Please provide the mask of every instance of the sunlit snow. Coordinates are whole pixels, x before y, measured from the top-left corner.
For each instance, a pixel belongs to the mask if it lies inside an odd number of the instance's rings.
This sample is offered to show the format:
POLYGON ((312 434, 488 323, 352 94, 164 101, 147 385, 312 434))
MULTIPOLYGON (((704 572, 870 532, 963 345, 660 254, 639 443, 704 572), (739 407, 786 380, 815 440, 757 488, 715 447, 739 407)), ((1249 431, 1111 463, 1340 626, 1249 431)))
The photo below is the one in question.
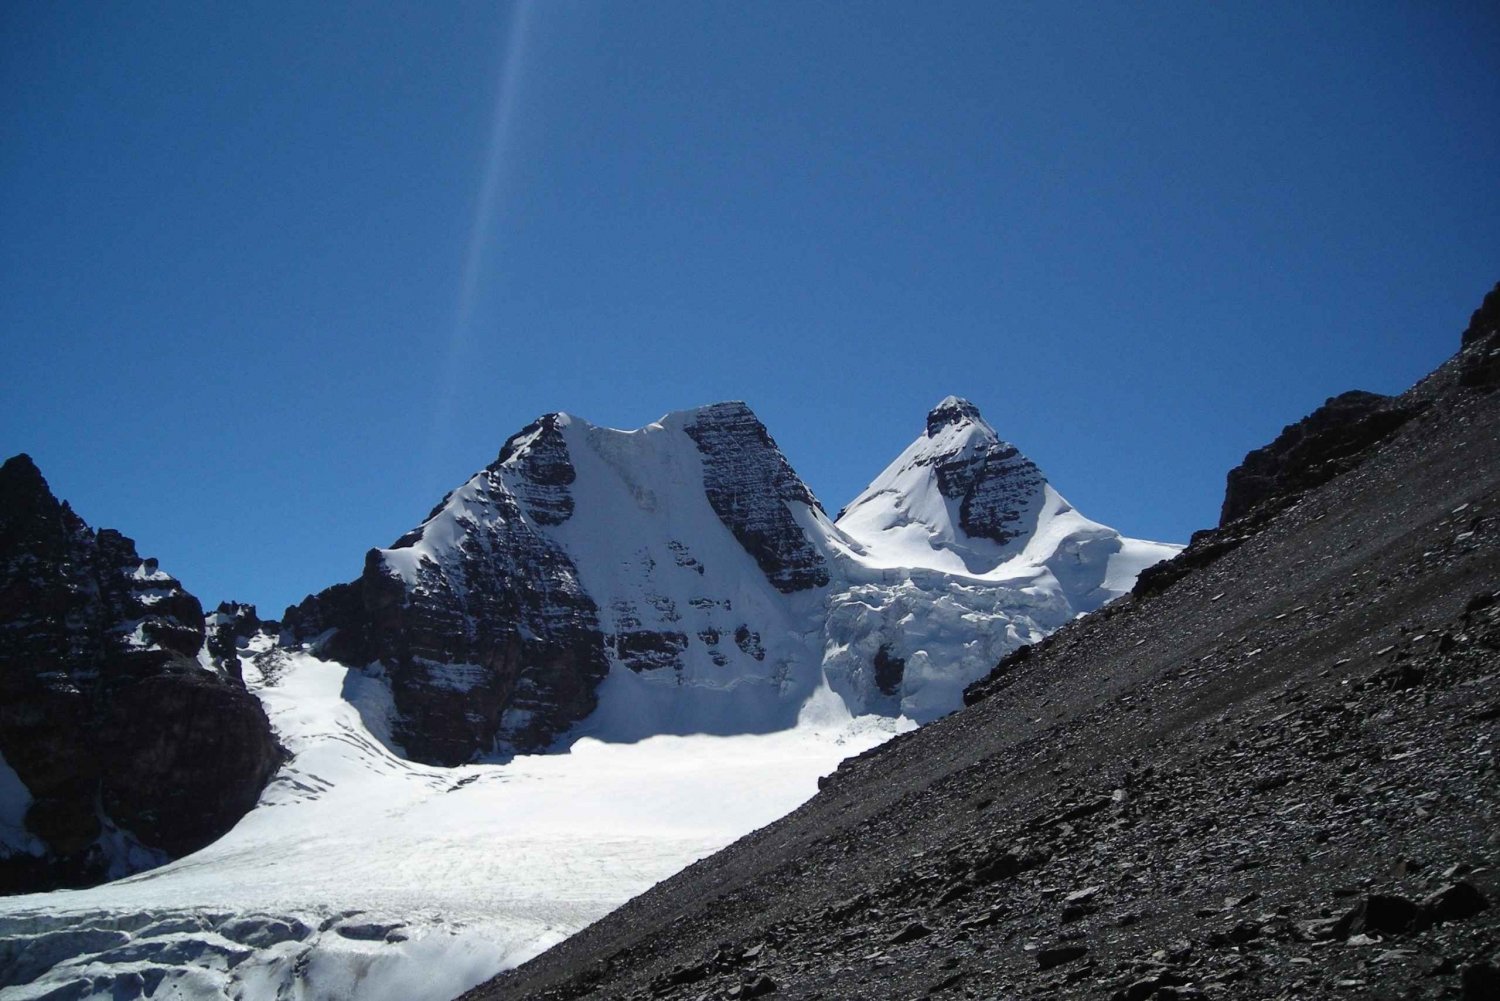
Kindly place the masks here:
POLYGON ((880 717, 851 718, 826 698, 794 729, 768 735, 654 737, 627 745, 582 738, 566 753, 518 758, 507 764, 432 769, 396 757, 369 729, 348 696, 369 706, 371 680, 337 665, 299 654, 288 657, 271 679, 247 672, 294 760, 279 773, 257 807, 231 833, 205 850, 156 870, 84 891, 0 898, 0 967, 13 982, 71 955, 33 983, 0 990, 5 999, 40 998, 69 983, 81 991, 65 997, 119 997, 121 982, 171 997, 445 999, 561 940, 661 879, 793 809, 816 791, 817 777, 911 724, 880 717))

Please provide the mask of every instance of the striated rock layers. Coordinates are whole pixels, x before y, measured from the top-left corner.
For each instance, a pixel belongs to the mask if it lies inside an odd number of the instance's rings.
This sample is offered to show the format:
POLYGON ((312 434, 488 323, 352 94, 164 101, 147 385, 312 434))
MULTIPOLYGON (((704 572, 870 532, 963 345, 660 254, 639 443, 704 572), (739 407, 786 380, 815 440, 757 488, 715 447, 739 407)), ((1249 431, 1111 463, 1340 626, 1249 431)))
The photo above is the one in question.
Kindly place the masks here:
POLYGON ((151 559, 141 560, 131 540, 111 529, 93 530, 64 503, 57 500, 29 456, 19 454, 0 467, 0 754, 6 795, 0 825, 0 889, 11 891, 89 884, 197 850, 227 831, 253 804, 282 758, 261 703, 234 679, 204 668, 197 659, 206 634, 201 604, 151 559))
POLYGON ((726 564, 719 539, 685 541, 670 534, 694 535, 695 501, 776 593, 789 594, 829 583, 825 559, 792 517, 787 503, 817 504, 746 405, 728 402, 668 418, 671 424, 629 433, 597 428, 563 414, 547 414, 508 440, 495 460, 437 506, 424 523, 385 549, 370 550, 360 579, 311 596, 285 614, 285 628, 291 641, 316 643, 323 655, 385 675, 396 711, 389 732, 405 753, 416 760, 453 765, 487 753, 541 750, 595 710, 600 686, 613 664, 634 673, 666 671, 680 681, 688 660, 734 671, 730 661, 749 661, 765 674, 759 634, 704 563, 722 575, 741 576, 748 567, 726 564), (580 460, 594 472, 588 484, 577 484, 580 460), (581 569, 564 539, 591 564, 581 569), (574 517, 581 505, 591 517, 574 517))
POLYGON ((500 743, 528 751, 545 745, 557 732, 594 709, 596 687, 606 670, 596 605, 582 587, 571 558, 539 529, 565 523, 574 510, 567 488, 574 476, 556 415, 547 415, 506 441, 496 460, 438 505, 423 525, 398 539, 389 549, 370 549, 360 578, 310 597, 285 613, 284 626, 295 639, 310 640, 332 629, 321 648, 326 656, 354 665, 380 665, 389 682, 398 715, 391 733, 413 759, 444 764, 458 764, 500 743))
MULTIPOLYGON (((1013 444, 991 436, 968 448, 959 447, 923 456, 919 461, 933 462, 942 496, 959 503, 959 524, 969 537, 987 539, 1003 546, 1024 536, 1042 502, 1044 478, 1038 467, 1013 444)), ((974 425, 984 425, 978 409, 967 400, 949 396, 927 415, 927 439, 941 440, 974 425)))

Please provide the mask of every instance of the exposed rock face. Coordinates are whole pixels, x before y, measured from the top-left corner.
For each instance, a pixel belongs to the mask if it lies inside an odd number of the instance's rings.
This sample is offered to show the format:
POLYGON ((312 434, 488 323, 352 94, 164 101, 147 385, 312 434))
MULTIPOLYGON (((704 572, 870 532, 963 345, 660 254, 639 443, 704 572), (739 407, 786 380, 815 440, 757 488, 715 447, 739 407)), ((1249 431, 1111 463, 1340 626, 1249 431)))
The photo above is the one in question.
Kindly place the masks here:
POLYGON ((1249 453, 1242 464, 1229 472, 1220 526, 1242 517, 1273 498, 1293 496, 1326 482, 1356 463, 1359 452, 1390 435, 1416 413, 1413 408, 1400 405, 1395 398, 1362 391, 1350 391, 1331 398, 1309 416, 1285 428, 1272 443, 1249 453))
POLYGON ((546 416, 506 442, 496 460, 438 506, 422 526, 403 536, 390 549, 369 551, 361 578, 314 595, 286 613, 285 626, 293 637, 307 642, 330 630, 323 653, 351 665, 378 665, 388 678, 399 717, 392 722, 392 734, 411 758, 452 766, 493 750, 538 750, 595 707, 595 688, 607 671, 596 607, 581 585, 569 556, 537 528, 565 523, 574 505, 567 488, 574 476, 556 414, 546 416))
POLYGON ((58 502, 30 458, 21 454, 0 466, 0 752, 32 799, 16 839, 0 848, 0 887, 15 890, 91 883, 198 849, 226 832, 253 804, 280 761, 280 752, 260 703, 238 683, 203 668, 196 659, 206 634, 200 603, 151 559, 140 560, 132 541, 114 530, 93 531, 64 503, 58 502))
POLYGON ((789 593, 827 585, 830 579, 825 560, 792 517, 786 503, 792 501, 820 508, 815 498, 794 472, 762 423, 744 403, 735 401, 702 408, 697 419, 683 429, 697 443, 704 465, 704 489, 714 510, 779 591, 789 593))
POLYGON ((1045 479, 1036 465, 1009 442, 993 438, 978 441, 958 435, 972 425, 985 425, 977 408, 967 400, 949 396, 930 412, 927 419, 928 439, 951 439, 952 446, 923 457, 922 461, 934 464, 942 495, 960 503, 960 524, 968 536, 989 539, 1003 546, 1023 535, 1040 506, 1045 479))
POLYGON ((387 549, 370 550, 360 579, 328 589, 285 613, 285 637, 385 680, 392 696, 391 738, 414 760, 452 765, 495 753, 543 751, 584 721, 590 734, 628 741, 661 732, 765 732, 793 725, 800 704, 820 685, 828 685, 855 712, 898 712, 924 722, 955 708, 961 688, 1007 651, 1128 590, 1139 567, 1175 552, 1177 547, 1142 543, 1082 517, 1048 486, 1035 465, 998 437, 972 405, 950 397, 929 415, 926 431, 853 506, 864 517, 834 526, 754 413, 740 401, 677 412, 634 432, 603 428, 564 414, 545 415, 508 440, 496 458, 387 549), (614 698, 601 701, 598 690, 608 679, 614 698))
POLYGON ((280 623, 274 620, 261 620, 254 605, 231 601, 221 602, 216 610, 205 618, 205 650, 214 665, 228 676, 242 683, 243 674, 239 651, 259 634, 274 638, 280 632, 280 623))
POLYGON ((636 434, 597 428, 562 414, 547 414, 507 441, 494 462, 436 507, 425 522, 386 549, 369 551, 361 578, 310 597, 285 615, 290 640, 318 643, 322 654, 385 676, 395 705, 391 736, 414 760, 451 765, 493 753, 540 751, 596 709, 599 686, 615 664, 651 683, 689 684, 704 671, 718 672, 776 696, 788 654, 769 662, 758 631, 775 611, 759 598, 749 604, 762 615, 750 621, 734 606, 748 594, 789 595, 825 586, 830 578, 826 557, 789 510, 796 503, 821 511, 757 418, 743 403, 725 403, 679 414, 636 434), (741 587, 745 554, 765 578, 741 587), (579 461, 587 462, 588 484, 580 481, 579 461))
POLYGON ((1466 387, 1487 388, 1500 384, 1500 283, 1496 284, 1474 313, 1462 339, 1463 351, 1460 357, 1460 383, 1466 387))

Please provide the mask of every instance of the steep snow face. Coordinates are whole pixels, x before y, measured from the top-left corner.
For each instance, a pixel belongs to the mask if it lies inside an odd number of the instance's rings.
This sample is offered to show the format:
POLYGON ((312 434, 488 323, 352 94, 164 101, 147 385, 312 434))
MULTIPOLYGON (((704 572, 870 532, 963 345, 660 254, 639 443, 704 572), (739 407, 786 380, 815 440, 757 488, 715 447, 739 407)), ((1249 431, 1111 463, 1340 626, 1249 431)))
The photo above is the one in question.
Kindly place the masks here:
POLYGON ((1127 539, 1115 530, 1085 517, 1054 489, 1033 462, 994 431, 971 402, 950 395, 928 414, 926 430, 840 514, 836 526, 850 540, 852 556, 864 566, 888 569, 921 567, 971 579, 1054 588, 1064 595, 1075 611, 1088 611, 1129 590, 1141 568, 1175 554, 1180 546, 1127 539))
POLYGON ((969 401, 949 396, 928 414, 926 433, 915 441, 844 510, 838 526, 863 544, 865 562, 881 566, 925 566, 971 575, 987 574, 1015 554, 1036 531, 1047 500, 1046 482, 1038 468, 1013 445, 1002 440, 969 401))
MULTIPOLYGON (((445 998, 556 943, 661 878, 797 806, 841 759, 960 706, 962 690, 1009 652, 1128 588, 1140 568, 1177 548, 1128 540, 1074 512, 1024 456, 999 439, 969 403, 948 399, 929 416, 927 431, 833 524, 750 411, 737 402, 675 413, 634 432, 602 428, 563 413, 545 416, 509 440, 495 461, 447 497, 417 529, 367 556, 364 575, 287 610, 287 631, 330 657, 281 646, 250 624, 226 640, 293 757, 239 827, 191 858, 81 894, 0 899, 0 938, 19 943, 18 997, 116 997, 136 986, 160 997, 445 998), (485 760, 491 750, 556 752, 485 760)), ((28 794, 0 775, 0 830, 28 794)), ((212 625, 234 632, 233 608, 212 625)))
POLYGON ((756 733, 788 728, 817 685, 821 591, 829 576, 817 535, 803 531, 799 517, 827 524, 812 497, 753 414, 743 404, 733 403, 675 413, 636 431, 617 431, 567 416, 562 424, 574 470, 574 516, 548 533, 577 566, 580 584, 596 605, 609 669, 595 713, 574 733, 633 741, 659 733, 756 733))

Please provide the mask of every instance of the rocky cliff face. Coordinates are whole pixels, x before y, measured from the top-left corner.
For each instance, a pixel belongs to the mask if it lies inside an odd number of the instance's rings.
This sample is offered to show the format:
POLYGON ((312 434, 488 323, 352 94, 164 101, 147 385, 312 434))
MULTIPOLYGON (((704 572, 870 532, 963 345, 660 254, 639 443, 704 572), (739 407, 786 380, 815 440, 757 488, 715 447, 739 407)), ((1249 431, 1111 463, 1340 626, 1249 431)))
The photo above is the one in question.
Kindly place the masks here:
POLYGON ((715 512, 778 590, 787 593, 824 586, 830 579, 825 559, 792 516, 788 501, 821 510, 821 506, 794 472, 764 426, 744 403, 735 401, 705 407, 683 430, 698 446, 704 469, 704 491, 715 512))
POLYGON ((280 623, 274 620, 263 620, 258 617, 256 606, 233 601, 220 602, 216 610, 205 617, 205 638, 204 651, 212 665, 222 673, 238 682, 243 684, 243 664, 240 655, 255 639, 262 638, 269 643, 274 643, 280 632, 280 623))
POLYGON ((1390 435, 1416 413, 1411 407, 1400 405, 1395 398, 1362 391, 1350 391, 1331 398, 1306 418, 1286 427, 1273 442, 1248 454, 1242 464, 1229 471, 1220 522, 1221 526, 1252 513, 1255 508, 1276 498, 1293 496, 1325 482, 1349 468, 1364 449, 1390 435))
POLYGON ((1459 380, 1461 385, 1472 388, 1489 388, 1500 384, 1500 282, 1485 297, 1480 307, 1474 312, 1462 338, 1462 350, 1459 360, 1459 380))
POLYGON ((367 666, 388 679, 398 716, 391 723, 393 736, 415 760, 452 765, 494 750, 537 750, 594 708, 596 687, 607 669, 596 606, 580 584, 571 558, 542 531, 570 519, 574 502, 568 488, 574 475, 557 415, 547 415, 506 442, 496 460, 445 499, 423 524, 386 549, 369 551, 361 578, 314 595, 286 613, 284 624, 292 637, 309 642, 332 630, 322 643, 324 654, 354 666, 367 666))
POLYGON ((991 434, 971 434, 971 429, 988 429, 977 407, 964 398, 948 397, 930 412, 927 419, 927 437, 934 447, 915 461, 933 465, 942 496, 958 503, 960 527, 970 537, 987 539, 1003 546, 1025 535, 1043 501, 1044 478, 1036 465, 1012 444, 991 434))
POLYGON ((467 999, 620 999, 949 997, 1178 998, 1492 998, 1500 995, 1500 877, 1493 863, 1500 774, 1489 759, 1499 709, 1494 684, 1500 628, 1500 395, 1472 380, 1489 356, 1479 334, 1434 374, 1393 402, 1357 397, 1295 426, 1282 445, 1288 487, 1345 467, 1294 494, 1273 492, 1167 565, 1171 575, 1008 658, 970 692, 971 707, 844 762, 805 806, 657 886, 542 956, 463 997, 467 999), (1421 414, 1365 448, 1348 428, 1394 404, 1421 414))
MULTIPOLYGON (((726 403, 677 414, 636 433, 599 428, 563 414, 547 414, 507 441, 495 461, 442 501, 422 524, 387 548, 369 551, 361 578, 310 597, 285 614, 287 638, 386 679, 395 709, 389 732, 407 755, 422 761, 451 765, 489 754, 542 750, 597 709, 601 684, 615 670, 633 708, 608 723, 614 735, 638 736, 693 718, 670 705, 678 687, 726 690, 732 679, 746 704, 783 695, 792 659, 808 660, 797 638, 763 643, 762 631, 791 636, 781 597, 823 588, 830 580, 826 555, 795 518, 793 508, 822 512, 754 414, 743 403, 726 403)), ((704 722, 704 726, 770 728, 766 718, 746 724, 743 704, 737 717, 704 722)))
POLYGON ((93 883, 196 850, 228 830, 253 804, 281 759, 261 704, 234 680, 201 666, 197 658, 206 633, 200 603, 151 559, 141 560, 131 540, 110 529, 95 531, 53 495, 31 459, 22 454, 0 466, 0 754, 15 778, 8 806, 14 815, 0 847, 0 887, 13 890, 93 883))

